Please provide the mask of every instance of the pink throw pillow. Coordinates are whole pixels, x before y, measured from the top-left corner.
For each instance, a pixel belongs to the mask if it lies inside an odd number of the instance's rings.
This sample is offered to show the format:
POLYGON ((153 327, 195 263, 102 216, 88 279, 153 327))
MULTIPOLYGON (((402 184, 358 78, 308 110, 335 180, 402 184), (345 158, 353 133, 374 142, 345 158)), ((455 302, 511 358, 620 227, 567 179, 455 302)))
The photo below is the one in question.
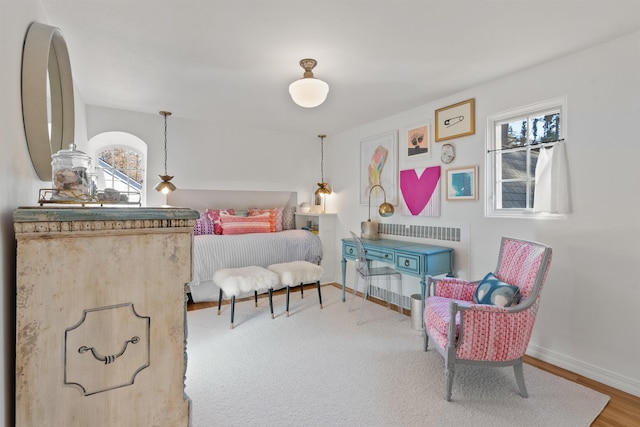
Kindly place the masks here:
POLYGON ((222 234, 226 235, 256 233, 267 233, 271 232, 270 214, 268 212, 263 214, 245 217, 222 214, 220 214, 220 218, 222 230, 222 234))
POLYGON ((206 209, 206 213, 209 218, 213 223, 214 233, 219 235, 222 234, 222 229, 220 219, 221 214, 231 215, 235 215, 235 210, 233 209, 220 210, 206 209))

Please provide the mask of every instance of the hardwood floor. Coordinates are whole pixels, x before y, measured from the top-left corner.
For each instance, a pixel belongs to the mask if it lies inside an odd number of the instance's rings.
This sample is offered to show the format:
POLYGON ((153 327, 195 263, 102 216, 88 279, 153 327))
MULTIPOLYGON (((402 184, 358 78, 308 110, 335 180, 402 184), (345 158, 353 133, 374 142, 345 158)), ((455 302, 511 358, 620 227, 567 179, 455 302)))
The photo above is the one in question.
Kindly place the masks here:
MULTIPOLYGON (((524 362, 530 365, 550 373, 592 389, 599 392, 610 396, 609 402, 592 424, 593 427, 621 427, 640 426, 640 397, 638 397, 561 368, 535 358, 525 355, 524 362)), ((217 302, 210 302, 194 303, 190 301, 187 307, 189 311, 211 307, 217 307, 217 302)), ((304 287, 311 291, 315 290, 315 285, 309 285, 304 287)), ((283 294, 284 290, 274 291, 274 295, 283 294)), ((381 303, 373 298, 372 302, 381 303)), ((341 288, 340 285, 334 284, 332 285, 341 288)), ((223 301, 223 304, 228 304, 228 301, 223 301)), ((411 314, 406 309, 405 314, 411 314)), ((264 297, 267 295, 263 295, 259 297, 264 297)))

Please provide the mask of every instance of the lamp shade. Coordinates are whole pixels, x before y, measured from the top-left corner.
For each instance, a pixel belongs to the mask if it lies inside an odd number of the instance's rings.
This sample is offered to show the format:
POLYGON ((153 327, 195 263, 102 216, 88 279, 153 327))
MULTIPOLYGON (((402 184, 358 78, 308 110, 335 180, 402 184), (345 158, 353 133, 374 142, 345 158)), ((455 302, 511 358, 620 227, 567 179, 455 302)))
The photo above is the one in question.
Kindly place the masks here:
POLYGON ((329 87, 327 83, 313 77, 305 77, 290 84, 289 88, 289 92, 293 101, 298 105, 305 108, 312 108, 318 106, 323 103, 326 99, 329 91, 329 87))
POLYGON ((302 78, 290 84, 289 91, 293 101, 298 105, 305 108, 312 108, 321 104, 325 101, 330 88, 327 83, 314 77, 312 70, 317 64, 316 60, 308 58, 300 60, 300 65, 305 71, 302 78))

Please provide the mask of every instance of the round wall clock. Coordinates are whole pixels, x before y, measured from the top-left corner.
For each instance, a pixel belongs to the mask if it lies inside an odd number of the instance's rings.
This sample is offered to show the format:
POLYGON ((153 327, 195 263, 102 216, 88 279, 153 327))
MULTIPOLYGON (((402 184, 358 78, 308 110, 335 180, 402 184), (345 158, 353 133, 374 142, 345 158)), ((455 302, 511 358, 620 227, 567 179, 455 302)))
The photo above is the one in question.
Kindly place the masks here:
POLYGON ((446 164, 448 164, 452 162, 455 158, 455 149, 453 145, 449 143, 447 143, 442 145, 441 150, 441 161, 446 164))

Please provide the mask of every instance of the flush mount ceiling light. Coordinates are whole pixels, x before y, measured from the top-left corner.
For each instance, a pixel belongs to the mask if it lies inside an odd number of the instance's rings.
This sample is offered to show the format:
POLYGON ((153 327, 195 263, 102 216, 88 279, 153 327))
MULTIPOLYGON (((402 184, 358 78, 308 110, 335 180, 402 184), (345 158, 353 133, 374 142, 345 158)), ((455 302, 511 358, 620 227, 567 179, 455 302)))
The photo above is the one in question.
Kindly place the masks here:
POLYGON ((166 194, 172 191, 176 190, 176 186, 169 181, 174 177, 167 174, 167 117, 173 113, 166 111, 161 111, 158 113, 164 117, 164 175, 159 175, 161 182, 157 184, 154 188, 155 190, 166 194))
POLYGON ((312 108, 320 105, 325 101, 329 90, 329 87, 327 83, 314 77, 312 70, 317 64, 316 60, 307 58, 300 61, 300 65, 305 71, 302 78, 292 83, 289 87, 289 92, 294 102, 298 105, 305 108, 312 108))

